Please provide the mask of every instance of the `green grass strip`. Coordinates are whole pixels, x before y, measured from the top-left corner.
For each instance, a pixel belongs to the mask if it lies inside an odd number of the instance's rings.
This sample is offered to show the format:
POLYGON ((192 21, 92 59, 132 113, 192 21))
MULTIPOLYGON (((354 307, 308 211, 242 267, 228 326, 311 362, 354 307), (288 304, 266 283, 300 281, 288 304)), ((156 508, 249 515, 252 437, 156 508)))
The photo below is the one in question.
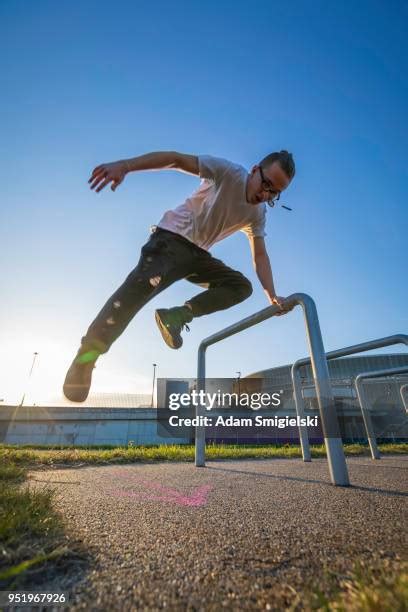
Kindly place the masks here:
MULTIPOLYGON (((7 464, 13 463, 19 466, 26 466, 68 464, 97 464, 127 462, 194 461, 194 445, 170 445, 111 447, 24 447, 0 445, 0 463, 7 464)), ((206 456, 209 460, 214 459, 241 459, 298 458, 302 457, 300 445, 232 445, 210 444, 206 448, 206 456)), ((385 454, 408 454, 408 443, 379 444, 380 453, 385 454)), ((370 452, 367 445, 359 444, 345 444, 344 449, 347 456, 369 456, 370 452)), ((325 445, 315 445, 311 447, 312 458, 326 457, 325 445)))

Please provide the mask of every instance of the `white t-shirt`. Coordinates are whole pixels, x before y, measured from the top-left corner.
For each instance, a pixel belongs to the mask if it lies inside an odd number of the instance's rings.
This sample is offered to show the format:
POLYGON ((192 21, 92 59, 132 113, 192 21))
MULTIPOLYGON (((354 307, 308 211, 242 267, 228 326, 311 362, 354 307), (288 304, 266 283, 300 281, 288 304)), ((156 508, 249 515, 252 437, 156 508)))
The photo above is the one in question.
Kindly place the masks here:
POLYGON ((265 236, 265 227, 266 205, 262 203, 257 205, 250 204, 246 200, 246 185, 248 174, 247 170, 243 167, 227 160, 204 155, 198 157, 201 183, 197 190, 182 204, 173 210, 166 211, 157 226, 181 235, 200 247, 207 250, 215 243, 240 230, 246 233, 248 237, 253 236, 265 236))

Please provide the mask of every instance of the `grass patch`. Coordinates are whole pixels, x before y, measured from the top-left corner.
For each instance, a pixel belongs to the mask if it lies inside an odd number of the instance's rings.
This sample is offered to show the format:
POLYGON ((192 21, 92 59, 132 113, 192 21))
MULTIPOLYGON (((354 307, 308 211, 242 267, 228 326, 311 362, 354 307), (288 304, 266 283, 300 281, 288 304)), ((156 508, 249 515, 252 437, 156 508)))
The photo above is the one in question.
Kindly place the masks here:
POLYGON ((26 470, 24 467, 7 462, 0 467, 0 482, 2 487, 6 487, 8 484, 17 484, 18 482, 22 482, 25 478, 26 470))
POLYGON ((339 578, 333 576, 329 577, 327 591, 323 592, 319 587, 307 595, 301 608, 296 607, 300 600, 291 607, 293 611, 298 609, 307 610, 314 610, 320 612, 406 612, 408 608, 408 563, 386 559, 372 567, 366 562, 357 562, 350 575, 339 578))
MULTIPOLYGON (((0 445, 0 463, 6 465, 11 463, 15 466, 49 466, 65 464, 93 464, 171 461, 194 461, 194 445, 173 445, 110 447, 58 447, 20 446, 0 445)), ((231 445, 209 444, 206 450, 207 459, 257 459, 280 458, 301 458, 301 450, 299 445, 279 445, 273 444, 261 446, 257 445, 231 445)), ((380 453, 385 454, 408 454, 408 443, 379 444, 380 453)), ((361 444, 348 444, 344 446, 346 455, 351 456, 371 455, 368 446, 361 444)), ((312 445, 311 450, 312 457, 326 457, 325 445, 312 445)))
POLYGON ((42 572, 44 565, 50 562, 54 563, 58 559, 68 559, 73 556, 73 551, 64 547, 65 539, 61 517, 52 508, 53 493, 52 489, 31 490, 23 484, 26 474, 26 468, 9 460, 5 463, 0 462, 0 589, 9 590, 28 585, 30 581, 37 584, 38 580, 37 572, 40 567, 42 572))

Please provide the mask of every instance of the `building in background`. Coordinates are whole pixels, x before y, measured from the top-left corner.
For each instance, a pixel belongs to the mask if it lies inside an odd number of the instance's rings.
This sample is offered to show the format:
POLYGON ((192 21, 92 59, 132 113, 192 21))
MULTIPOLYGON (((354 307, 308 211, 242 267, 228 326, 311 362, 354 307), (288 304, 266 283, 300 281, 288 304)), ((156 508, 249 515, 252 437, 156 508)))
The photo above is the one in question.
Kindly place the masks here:
MULTIPOLYGON (((341 431, 343 439, 351 441, 361 440, 366 437, 360 409, 354 387, 354 382, 357 375, 364 372, 408 366, 408 354, 386 354, 346 357, 328 361, 329 372, 341 431)), ((372 418, 375 432, 378 438, 391 439, 408 439, 408 416, 405 411, 400 392, 401 385, 408 382, 408 374, 365 381, 365 389, 372 412, 372 418)), ((290 365, 260 371, 241 379, 241 389, 247 384, 254 390, 259 389, 269 393, 280 392, 282 401, 279 412, 283 414, 296 415, 293 395, 290 365)), ((301 366, 300 371, 307 413, 315 413, 318 409, 311 366, 301 366)), ((299 437, 295 428, 292 433, 294 438, 299 437)))

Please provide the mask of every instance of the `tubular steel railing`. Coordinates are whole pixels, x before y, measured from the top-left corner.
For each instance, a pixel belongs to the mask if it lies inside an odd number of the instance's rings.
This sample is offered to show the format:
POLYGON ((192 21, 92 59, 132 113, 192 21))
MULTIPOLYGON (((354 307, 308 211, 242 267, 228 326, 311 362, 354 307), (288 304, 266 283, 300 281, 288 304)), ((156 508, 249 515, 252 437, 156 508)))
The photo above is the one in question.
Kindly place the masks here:
MULTIPOLYGON (((315 303, 311 297, 302 293, 297 293, 288 297, 283 304, 285 310, 292 310, 295 306, 300 305, 303 311, 313 373, 328 461, 329 470, 332 483, 339 486, 349 486, 349 478, 337 417, 334 407, 334 402, 318 317, 315 303)), ((201 342, 198 351, 198 366, 197 381, 199 390, 205 388, 206 348, 276 315, 281 311, 278 306, 272 305, 208 337, 201 342)), ((195 446, 195 466, 200 467, 205 467, 205 427, 198 425, 196 429, 195 446)), ((307 428, 303 426, 300 430, 301 440, 307 440, 307 428)), ((205 410, 205 406, 199 405, 196 410, 197 416, 202 416, 205 410)))
POLYGON ((372 458, 376 460, 380 459, 381 457, 378 447, 369 409, 369 405, 363 386, 364 380, 381 377, 391 376, 397 374, 408 373, 408 366, 405 367, 393 368, 379 370, 372 372, 366 372, 358 375, 355 380, 355 387, 362 413, 364 423, 371 452, 372 458))
MULTIPOLYGON (((343 357, 351 355, 397 344, 404 344, 408 347, 408 335, 404 334, 398 334, 386 337, 369 341, 343 348, 328 352, 326 355, 327 360, 343 357)), ((297 416, 304 417, 305 411, 305 406, 302 391, 302 385, 300 375, 300 367, 310 364, 311 360, 309 356, 298 360, 293 364, 291 374, 292 376, 293 390, 297 416)), ((300 439, 302 451, 303 461, 307 462, 311 460, 311 456, 309 442, 306 428, 302 428, 303 431, 300 430, 300 439)))
POLYGON ((401 386, 400 391, 401 398, 406 412, 408 413, 408 397, 406 397, 406 395, 408 396, 408 384, 405 384, 401 386))

